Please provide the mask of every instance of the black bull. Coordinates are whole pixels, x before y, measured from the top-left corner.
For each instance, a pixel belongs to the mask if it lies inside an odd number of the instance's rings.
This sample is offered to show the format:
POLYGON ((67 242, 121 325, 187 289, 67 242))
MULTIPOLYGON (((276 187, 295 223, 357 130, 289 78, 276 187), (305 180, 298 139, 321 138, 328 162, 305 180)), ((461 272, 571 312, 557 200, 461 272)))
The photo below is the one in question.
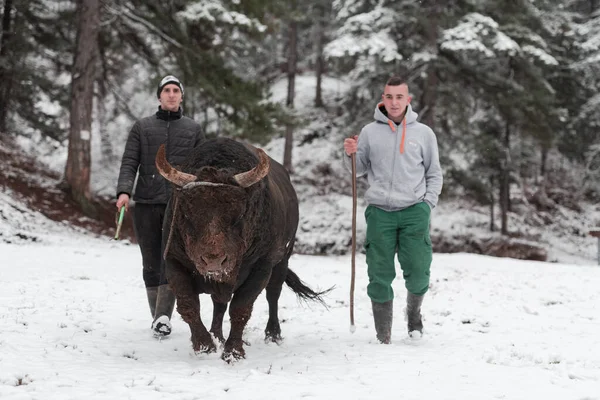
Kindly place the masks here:
POLYGON ((174 184, 173 196, 167 207, 163 229, 163 246, 165 250, 166 277, 177 299, 177 310, 190 328, 193 348, 195 352, 216 352, 216 347, 200 316, 199 293, 210 293, 213 303, 213 317, 210 332, 224 344, 222 358, 228 361, 245 357, 242 334, 251 314, 254 302, 265 287, 269 310, 269 317, 265 331, 266 340, 281 341, 281 330, 278 317, 278 302, 284 281, 302 299, 323 302, 322 295, 326 292, 316 292, 307 287, 287 265, 293 250, 299 217, 297 197, 286 170, 261 150, 224 137, 202 141, 193 151, 184 164, 175 169, 166 161, 164 145, 160 149, 155 160, 158 170, 166 179, 174 184), (223 318, 229 302, 231 328, 229 336, 225 342, 222 329, 223 318))

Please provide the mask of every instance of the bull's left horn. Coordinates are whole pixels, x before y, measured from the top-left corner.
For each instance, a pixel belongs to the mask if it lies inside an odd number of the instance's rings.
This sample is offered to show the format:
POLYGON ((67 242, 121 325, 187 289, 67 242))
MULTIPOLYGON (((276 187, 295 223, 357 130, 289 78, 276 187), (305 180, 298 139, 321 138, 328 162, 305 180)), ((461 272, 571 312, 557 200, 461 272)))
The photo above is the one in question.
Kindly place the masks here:
POLYGON ((235 175, 234 178, 238 184, 242 187, 246 188, 258 182, 262 179, 268 174, 270 167, 270 159, 262 149, 257 148, 256 150, 259 160, 258 165, 254 168, 248 171, 241 173, 235 175))
POLYGON ((171 166, 167 160, 165 150, 165 146, 163 143, 159 148, 155 160, 155 164, 158 171, 164 178, 176 185, 181 187, 196 180, 198 178, 194 175, 190 174, 179 171, 171 166))

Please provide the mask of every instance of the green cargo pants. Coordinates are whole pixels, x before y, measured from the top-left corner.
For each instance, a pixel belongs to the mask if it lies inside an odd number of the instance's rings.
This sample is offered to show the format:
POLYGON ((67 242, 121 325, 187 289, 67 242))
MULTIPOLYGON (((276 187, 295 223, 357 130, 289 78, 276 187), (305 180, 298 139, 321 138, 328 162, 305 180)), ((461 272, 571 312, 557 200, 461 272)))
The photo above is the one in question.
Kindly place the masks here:
POLYGON ((380 303, 386 302, 394 298, 392 283, 396 276, 394 258, 396 252, 403 274, 406 290, 416 295, 424 295, 428 290, 432 257, 432 247, 429 232, 429 226, 431 210, 427 203, 421 202, 400 211, 388 212, 371 205, 365 210, 367 229, 365 247, 369 281, 367 292, 372 301, 380 303))

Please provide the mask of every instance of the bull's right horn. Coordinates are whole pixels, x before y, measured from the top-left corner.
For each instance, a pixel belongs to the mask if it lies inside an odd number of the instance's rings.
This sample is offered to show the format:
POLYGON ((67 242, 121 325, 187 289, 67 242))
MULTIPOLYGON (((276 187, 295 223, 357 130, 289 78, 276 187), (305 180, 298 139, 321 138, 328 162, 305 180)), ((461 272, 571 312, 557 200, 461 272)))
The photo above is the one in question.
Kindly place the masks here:
POLYGON ((246 188, 258 182, 262 179, 268 174, 270 167, 270 159, 262 149, 258 148, 256 150, 259 160, 258 165, 254 168, 248 171, 241 173, 235 175, 234 178, 238 184, 242 187, 246 188))
POLYGON ((193 182, 198 178, 194 175, 190 174, 179 171, 171 166, 167 160, 165 150, 165 146, 163 143, 159 148, 155 160, 155 164, 158 171, 164 178, 178 186, 182 187, 189 183, 193 182))

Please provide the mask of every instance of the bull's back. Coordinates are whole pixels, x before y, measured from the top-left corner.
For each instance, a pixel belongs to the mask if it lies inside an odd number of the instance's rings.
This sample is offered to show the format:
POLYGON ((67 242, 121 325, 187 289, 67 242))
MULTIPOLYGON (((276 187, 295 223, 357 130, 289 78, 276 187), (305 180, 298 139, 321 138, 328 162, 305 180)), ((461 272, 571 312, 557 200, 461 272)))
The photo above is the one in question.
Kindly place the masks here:
POLYGON ((289 241, 295 237, 299 219, 298 198, 287 171, 281 164, 272 159, 268 176, 269 181, 268 186, 271 193, 273 210, 274 223, 277 225, 276 230, 280 231, 280 234, 285 237, 285 241, 289 241))

